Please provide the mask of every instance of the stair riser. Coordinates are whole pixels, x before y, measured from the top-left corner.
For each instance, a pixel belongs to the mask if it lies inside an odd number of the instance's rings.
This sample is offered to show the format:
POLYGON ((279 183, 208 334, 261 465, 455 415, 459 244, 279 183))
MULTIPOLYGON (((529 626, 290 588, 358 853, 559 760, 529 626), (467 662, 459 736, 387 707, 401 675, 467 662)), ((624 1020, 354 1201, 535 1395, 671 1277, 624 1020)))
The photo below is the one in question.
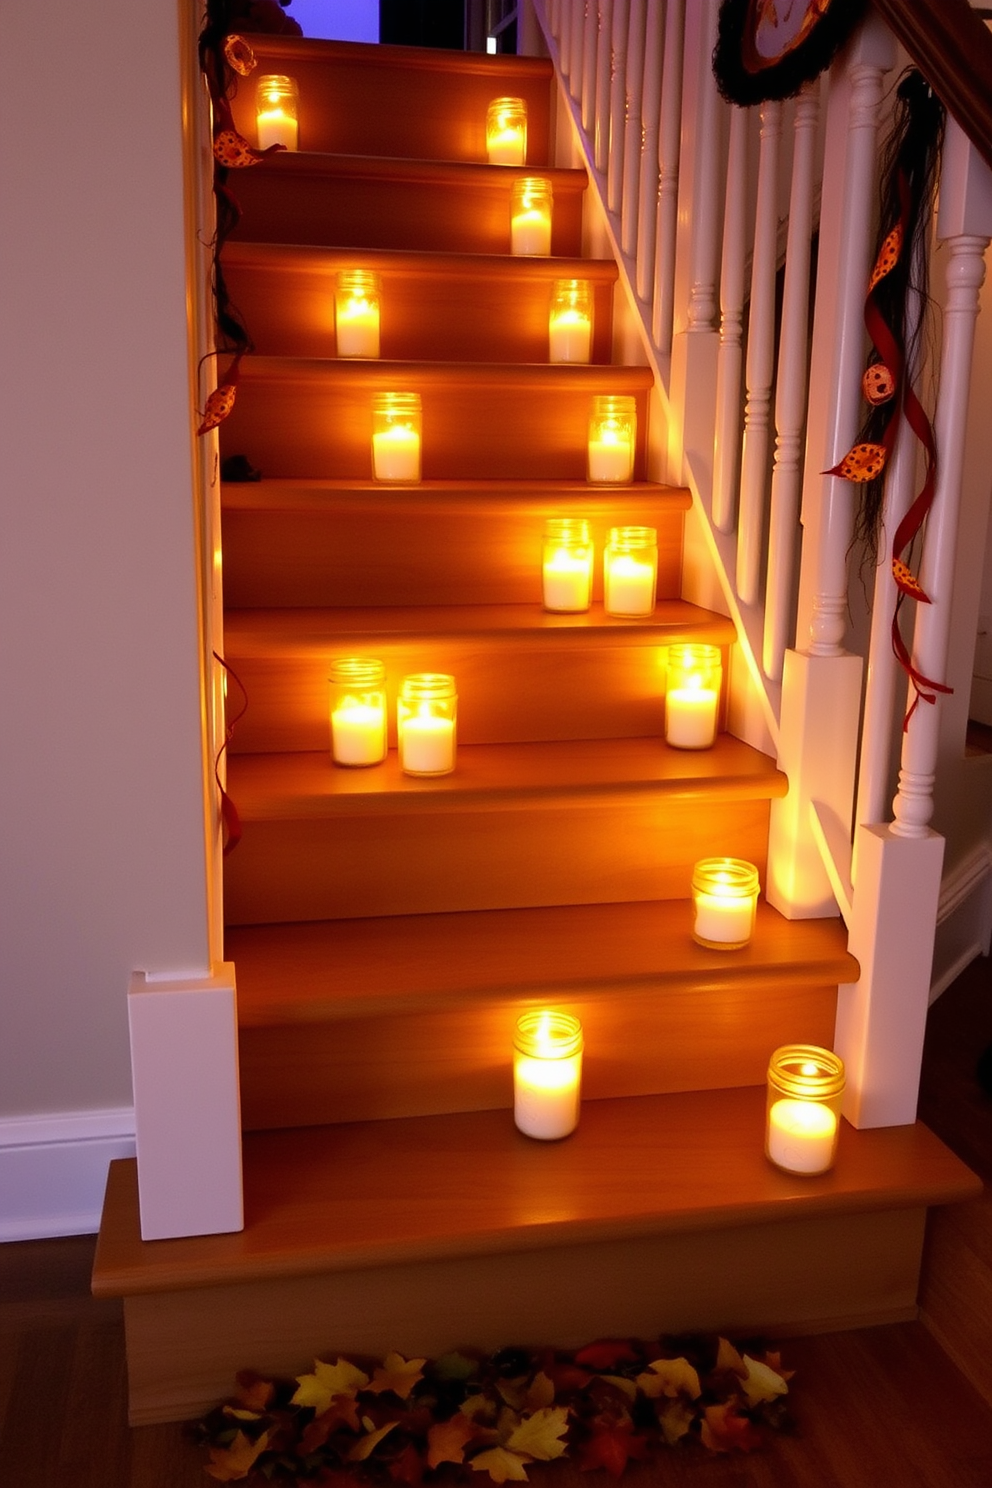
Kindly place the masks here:
MULTIPOLYGON (((266 477, 364 480, 372 478, 372 398, 382 390, 420 392, 423 400, 422 471, 423 479, 543 479, 584 481, 587 473, 588 422, 593 394, 632 391, 631 378, 605 369, 593 376, 549 371, 543 384, 516 386, 504 381, 488 385, 460 380, 456 369, 445 386, 422 378, 408 365, 334 363, 324 369, 304 363, 299 376, 261 377, 246 365, 233 411, 220 428, 222 456, 243 452, 266 477)), ((644 455, 647 393, 638 390, 639 433, 634 479, 645 480, 644 455)))
MULTIPOLYGON (((447 276, 441 262, 435 275, 384 272, 380 316, 380 348, 382 357, 390 359, 544 363, 549 361, 548 321, 553 278, 447 276)), ((337 355, 334 314, 335 265, 327 271, 286 272, 230 266, 224 270, 228 288, 251 330, 256 350, 263 355, 326 357, 337 355)), ((611 351, 612 282, 594 286, 592 362, 609 363, 611 351)), ((363 266, 361 254, 348 255, 347 267, 363 266)))
POLYGON ((527 103, 528 159, 533 163, 546 162, 549 158, 550 69, 541 62, 509 67, 446 68, 441 76, 428 67, 410 65, 401 48, 381 48, 382 56, 352 53, 339 46, 332 51, 309 44, 312 57, 286 56, 270 39, 252 36, 251 43, 259 63, 254 77, 242 82, 233 103, 235 125, 252 143, 256 143, 255 76, 289 73, 297 82, 299 93, 300 148, 311 151, 443 160, 486 161, 485 121, 488 103, 497 96, 521 97, 527 103), (333 65, 333 87, 328 87, 328 64, 333 65))
POLYGON ((596 548, 594 600, 602 600, 602 556, 612 525, 653 525, 658 532, 659 554, 658 597, 679 596, 683 515, 660 500, 630 495, 606 503, 584 493, 568 501, 551 497, 525 503, 431 504, 430 500, 378 500, 374 491, 351 499, 328 498, 326 511, 226 511, 223 519, 225 600, 230 607, 363 607, 403 605, 541 604, 541 558, 544 521, 551 516, 586 515, 596 548))
MULTIPOLYGON (((736 988, 730 993, 690 985, 678 990, 645 981, 638 989, 619 983, 580 993, 565 985, 529 989, 529 998, 483 999, 408 1016, 335 1019, 331 1022, 240 1028, 242 1123, 250 1130, 507 1108, 512 1105, 512 1041, 516 1018, 529 1007, 546 1006, 578 1015, 584 1029, 583 1100, 758 1084, 764 1079, 771 1050, 791 1041, 830 1045, 834 1024, 837 987, 786 985, 736 988)), ((333 982, 334 966, 327 965, 328 982, 333 982)), ((684 934, 689 935, 689 907, 684 934)))
MULTIPOLYGON (((336 176, 325 171, 307 175, 303 169, 283 170, 278 162, 239 173, 236 195, 244 213, 234 236, 245 241, 320 245, 336 247, 410 249, 437 252, 510 254, 510 199, 512 179, 521 172, 478 171, 467 181, 387 179, 377 176, 336 176)), ((582 190, 558 189, 553 196, 551 256, 572 258, 581 252, 582 190)))
POLYGON ((688 896, 693 863, 715 853, 740 857, 757 864, 763 882, 769 805, 766 801, 673 802, 647 792, 600 806, 535 803, 533 810, 435 811, 326 820, 245 822, 243 840, 227 862, 226 919, 231 925, 562 904, 680 898, 688 896))

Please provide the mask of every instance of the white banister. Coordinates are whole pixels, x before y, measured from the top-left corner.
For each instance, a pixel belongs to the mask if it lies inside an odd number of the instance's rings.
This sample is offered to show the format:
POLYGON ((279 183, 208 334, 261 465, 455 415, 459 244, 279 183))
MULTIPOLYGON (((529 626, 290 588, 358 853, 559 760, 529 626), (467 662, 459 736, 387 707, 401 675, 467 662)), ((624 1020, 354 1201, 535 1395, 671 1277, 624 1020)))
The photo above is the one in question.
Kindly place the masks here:
POLYGON ((617 214, 620 209, 624 179, 624 162, 626 147, 627 121, 630 110, 630 88, 628 76, 628 41, 629 19, 627 5, 618 0, 613 0, 611 21, 610 64, 610 108, 608 133, 597 162, 607 173, 607 199, 609 210, 617 214))
MULTIPOLYGON (((596 167, 605 175, 608 167, 610 145, 611 97, 615 80, 613 76, 612 21, 614 6, 613 0, 598 0, 597 13, 596 76, 595 108, 592 129, 596 167)), ((622 0, 617 0, 617 8, 622 4, 622 0)))
POLYGON ((747 156, 748 111, 736 107, 731 110, 720 283, 720 343, 718 356, 713 477, 712 518, 717 529, 725 533, 732 533, 736 520, 741 438, 741 386, 743 359, 742 341, 746 254, 747 156))
MULTIPOLYGON (((666 9, 660 0, 648 0, 644 32, 645 73, 642 103, 643 134, 638 191, 639 210, 636 222, 628 225, 628 235, 636 234, 636 292, 641 300, 648 300, 654 286, 661 187, 660 143, 662 96, 664 88, 666 103, 671 103, 671 89, 665 85, 664 79, 671 68, 665 26, 678 6, 673 0, 666 9), (663 58, 660 66, 650 60, 659 56, 663 58)), ((677 190, 677 166, 674 185, 677 190)), ((677 74, 681 79, 681 63, 677 74)))
MULTIPOLYGON (((644 112, 645 86, 645 71, 652 77, 659 76, 656 57, 645 54, 645 33, 647 14, 646 0, 631 0, 626 41, 626 83, 622 181, 617 208, 621 214, 621 245, 626 254, 633 255, 637 248, 637 226, 640 214, 642 155, 647 146, 647 131, 644 112)), ((657 109, 655 115, 655 142, 657 138, 657 109)), ((651 198, 651 217, 654 218, 654 202, 651 198)))
MULTIPOLYGON (((675 327, 675 288, 682 147, 681 123, 686 62, 686 21, 685 0, 671 0, 666 8, 660 106, 658 207, 657 214, 654 306, 651 336, 662 355, 670 355, 675 327)), ((715 37, 715 21, 703 27, 704 45, 715 37)), ((687 151, 699 152, 687 142, 687 151)), ((715 134, 715 128, 704 131, 711 136, 715 134)), ((694 33, 704 17, 693 26, 694 33)))
POLYGON ((599 24, 599 0, 584 0, 581 77, 579 91, 576 96, 581 105, 582 128, 591 139, 593 130, 596 101, 597 51, 599 24))

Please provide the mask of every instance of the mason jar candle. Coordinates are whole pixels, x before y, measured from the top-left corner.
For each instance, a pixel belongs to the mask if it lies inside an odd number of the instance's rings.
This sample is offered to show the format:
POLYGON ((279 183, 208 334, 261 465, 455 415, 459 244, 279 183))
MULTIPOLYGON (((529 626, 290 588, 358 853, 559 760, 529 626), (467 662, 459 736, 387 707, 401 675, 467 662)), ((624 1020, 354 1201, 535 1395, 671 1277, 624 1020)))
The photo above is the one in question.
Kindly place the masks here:
POLYGON ((570 1134, 578 1124, 580 1109, 583 1038, 581 1022, 569 1014, 545 1010, 525 1013, 517 1021, 514 1042, 514 1118, 517 1128, 527 1136, 540 1140, 557 1140, 570 1134))
POLYGON ((438 776, 451 773, 455 768, 457 701, 455 678, 447 674, 425 673, 407 676, 402 680, 398 700, 398 737, 400 765, 404 773, 417 776, 438 776))
POLYGON ((549 321, 549 362, 554 363, 568 363, 585 364, 590 362, 592 325, 592 294, 590 281, 578 279, 562 279, 556 281, 553 289, 549 321))
POLYGON ((375 395, 373 401, 372 461, 374 479, 387 482, 416 483, 421 479, 421 435, 422 417, 421 396, 416 393, 389 392, 375 395))
POLYGON ((796 1044, 781 1047, 771 1055, 767 1076, 766 1133, 766 1156, 777 1166, 790 1174, 813 1175, 829 1171, 835 1159, 845 1081, 844 1061, 833 1052, 816 1046, 796 1044))
POLYGON ((378 273, 364 269, 350 269, 337 273, 335 299, 336 347, 338 356, 344 358, 378 358, 380 353, 380 303, 381 281, 378 273))
POLYGON ((551 251, 552 201, 552 184, 547 179, 536 177, 522 177, 514 182, 511 193, 511 253, 518 256, 549 256, 551 251))
POLYGON ((636 436, 636 401, 632 395, 599 395, 593 398, 588 434, 588 478, 591 483, 604 484, 625 484, 632 482, 636 436))
POLYGON ((657 530, 649 527, 630 526, 611 529, 609 541, 604 553, 604 606, 607 614, 618 617, 634 618, 652 615, 655 607, 657 576, 657 530))
POLYGON ((665 709, 665 739, 670 746, 682 749, 705 749, 712 746, 716 736, 722 679, 722 662, 719 648, 708 644, 689 644, 669 647, 665 709))
POLYGON ((753 931, 759 887, 757 867, 743 860, 723 857, 700 860, 695 865, 692 877, 692 889, 694 916, 693 937, 698 943, 709 948, 723 950, 739 949, 748 943, 753 931))
POLYGON ((284 75, 266 75, 259 77, 256 86, 256 120, 258 149, 265 150, 275 144, 281 144, 288 150, 298 150, 298 87, 294 78, 284 75))
POLYGON ((385 674, 384 663, 379 660, 363 658, 345 658, 332 663, 329 680, 331 751, 333 762, 341 766, 368 766, 378 764, 385 758, 387 749, 385 674))
POLYGON ((580 613, 588 610, 591 602, 594 551, 587 519, 552 518, 545 521, 542 574, 543 605, 546 610, 557 613, 580 613))
POLYGON ((526 164, 527 134, 527 111, 525 101, 519 98, 505 97, 494 99, 488 107, 486 125, 487 162, 492 165, 522 166, 526 164))

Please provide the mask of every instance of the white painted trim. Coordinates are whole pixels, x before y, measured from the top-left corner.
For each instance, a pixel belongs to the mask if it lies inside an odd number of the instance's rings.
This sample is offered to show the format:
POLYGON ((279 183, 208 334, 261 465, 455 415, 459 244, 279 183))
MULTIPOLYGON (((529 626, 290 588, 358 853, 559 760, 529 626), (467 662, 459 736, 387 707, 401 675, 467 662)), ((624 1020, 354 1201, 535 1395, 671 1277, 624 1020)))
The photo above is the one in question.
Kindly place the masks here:
POLYGON ((992 847, 986 842, 981 842, 947 873, 942 883, 937 914, 937 924, 929 1001, 931 1006, 971 962, 980 956, 988 955, 992 936, 992 847))
POLYGON ((99 1226, 107 1169, 112 1159, 134 1156, 134 1111, 129 1107, 0 1118, 0 1243, 96 1232, 99 1226))
POLYGON ((937 923, 942 924, 965 903, 968 898, 988 882, 992 874, 992 847, 984 840, 950 870, 943 878, 938 906, 937 923))

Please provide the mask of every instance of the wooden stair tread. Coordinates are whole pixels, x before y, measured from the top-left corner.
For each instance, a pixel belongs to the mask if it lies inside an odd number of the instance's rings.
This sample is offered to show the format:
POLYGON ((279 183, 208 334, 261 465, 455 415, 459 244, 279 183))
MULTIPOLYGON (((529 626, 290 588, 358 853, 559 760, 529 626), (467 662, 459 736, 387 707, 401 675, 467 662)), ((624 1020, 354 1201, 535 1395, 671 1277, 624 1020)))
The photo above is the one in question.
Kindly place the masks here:
POLYGON ((560 277, 577 277, 596 283, 616 283, 620 274, 614 260, 573 257, 540 257, 506 254, 478 254, 375 248, 364 250, 313 245, 270 243, 233 240, 224 247, 224 271, 262 269, 293 275, 309 273, 335 275, 339 269, 361 267, 379 272, 386 278, 391 275, 428 279, 442 276, 446 279, 498 278, 519 281, 534 280, 550 284, 560 277))
POLYGON ((712 750, 682 751, 668 749, 660 739, 633 738, 516 744, 478 744, 459 748, 457 769, 449 775, 424 779, 403 774, 393 749, 381 765, 353 770, 333 766, 328 752, 270 753, 234 755, 229 762, 228 789, 244 821, 308 820, 371 811, 503 810, 566 800, 587 803, 658 792, 671 800, 769 799, 786 795, 787 779, 766 756, 729 736, 721 736, 712 750))
POLYGON ((401 1013, 449 1005, 452 999, 505 997, 538 1000, 610 986, 719 990, 744 985, 757 989, 783 983, 849 983, 858 979, 859 967, 846 948, 846 931, 839 920, 789 921, 761 902, 751 943, 733 954, 710 950, 692 941, 689 901, 675 900, 476 912, 232 928, 227 931, 226 953, 237 965, 239 1023, 246 1028, 401 1013))
POLYGON ((287 64, 307 60, 329 68, 355 65, 459 76, 485 76, 497 88, 523 79, 534 78, 550 81, 553 75, 553 67, 547 58, 501 54, 497 56, 438 48, 394 44, 354 42, 287 35, 251 33, 251 45, 259 62, 278 60, 287 64))
POLYGON ((537 175, 551 183, 554 200, 579 195, 586 190, 587 176, 584 169, 553 166, 499 166, 476 161, 441 160, 300 150, 283 152, 258 162, 251 171, 253 182, 261 187, 270 179, 310 179, 345 183, 359 181, 448 188, 454 191, 467 188, 477 191, 491 191, 509 200, 512 183, 517 179, 537 175))
MULTIPOLYGON (((474 390, 508 389, 512 391, 596 393, 637 394, 653 389, 653 375, 649 367, 602 364, 516 364, 465 362, 440 364, 428 361, 400 361, 327 358, 271 357, 248 355, 241 364, 239 386, 264 383, 294 383, 327 382, 330 389, 354 387, 364 393, 397 390, 442 392, 451 388, 474 390)), ((407 487, 413 493, 420 487, 407 487)))
POLYGON ((658 1236, 833 1214, 874 1212, 967 1200, 981 1194, 981 1182, 922 1125, 858 1131, 843 1123, 836 1169, 818 1177, 797 1178, 778 1171, 763 1157, 764 1087, 586 1102, 578 1130, 563 1143, 534 1142, 517 1132, 507 1112, 491 1111, 249 1134, 244 1141, 245 1229, 240 1233, 142 1243, 139 1232, 135 1161, 112 1162, 94 1268, 93 1289, 98 1296, 130 1295, 511 1251, 532 1251, 617 1237, 658 1236))
POLYGON ((597 603, 586 613, 575 615, 551 614, 534 605, 418 606, 376 608, 239 610, 228 612, 225 623, 225 644, 229 659, 249 655, 254 658, 321 657, 353 651, 356 646, 415 636, 433 636, 464 640, 478 645, 480 639, 499 645, 608 645, 666 645, 686 640, 701 640, 717 645, 732 643, 736 637, 731 620, 680 600, 662 600, 651 617, 628 619, 609 616, 597 603))
POLYGON ((255 482, 222 482, 222 510, 243 512, 320 513, 353 508, 379 516, 398 516, 414 520, 427 510, 448 511, 463 508, 482 517, 485 513, 524 510, 555 515, 564 502, 571 509, 580 501, 582 514, 622 511, 632 502, 652 501, 674 512, 691 509, 691 495, 687 489, 643 480, 617 488, 593 486, 584 481, 466 479, 422 481, 416 488, 415 508, 411 507, 410 489, 393 487, 371 480, 291 479, 268 478, 255 482))

